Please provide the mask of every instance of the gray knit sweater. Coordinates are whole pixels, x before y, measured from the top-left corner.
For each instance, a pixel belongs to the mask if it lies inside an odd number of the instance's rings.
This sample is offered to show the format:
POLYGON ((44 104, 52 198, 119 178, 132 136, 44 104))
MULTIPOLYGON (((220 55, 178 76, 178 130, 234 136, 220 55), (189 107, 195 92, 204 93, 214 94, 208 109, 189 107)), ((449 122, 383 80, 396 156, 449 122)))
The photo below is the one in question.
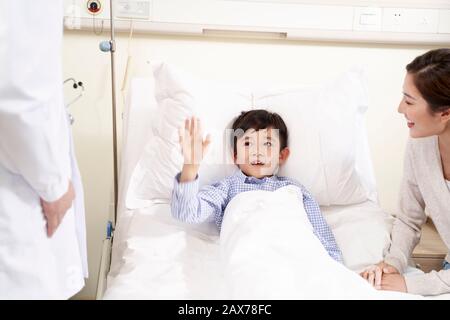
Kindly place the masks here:
MULTIPOLYGON (((450 249, 450 192, 444 178, 438 144, 438 136, 409 140, 405 155, 404 174, 400 191, 400 210, 395 220, 391 234, 392 242, 384 261, 394 266, 403 274, 413 251, 420 239, 422 226, 427 218, 425 212, 431 217, 445 245, 450 249)), ((450 292, 450 270, 443 270, 438 272, 434 271, 425 274, 405 276, 408 293, 426 295, 436 295, 450 292)), ((450 262, 448 253, 446 260, 450 262)))

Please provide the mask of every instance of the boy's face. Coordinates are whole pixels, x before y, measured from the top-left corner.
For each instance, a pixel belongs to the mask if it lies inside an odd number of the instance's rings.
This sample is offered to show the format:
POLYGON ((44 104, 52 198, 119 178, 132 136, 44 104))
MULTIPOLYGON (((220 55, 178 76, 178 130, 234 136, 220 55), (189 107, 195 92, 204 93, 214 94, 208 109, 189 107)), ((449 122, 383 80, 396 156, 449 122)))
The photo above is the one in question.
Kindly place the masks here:
POLYGON ((286 148, 280 152, 280 143, 277 129, 269 128, 256 131, 252 129, 247 130, 242 137, 238 138, 236 144, 236 154, 234 160, 245 175, 260 178, 273 175, 278 167, 280 165, 286 160, 289 154, 288 148, 286 148))

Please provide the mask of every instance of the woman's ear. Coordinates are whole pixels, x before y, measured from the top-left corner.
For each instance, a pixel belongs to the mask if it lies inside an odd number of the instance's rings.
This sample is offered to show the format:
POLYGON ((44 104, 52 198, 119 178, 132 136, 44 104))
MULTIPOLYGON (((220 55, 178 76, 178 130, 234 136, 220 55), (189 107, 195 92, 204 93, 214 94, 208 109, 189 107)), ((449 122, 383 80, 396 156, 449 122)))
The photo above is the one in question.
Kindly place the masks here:
POLYGON ((279 160, 279 164, 282 165, 286 162, 290 154, 290 149, 287 147, 283 149, 280 152, 279 160))
POLYGON ((441 117, 441 121, 445 123, 449 123, 450 119, 450 105, 449 108, 445 111, 442 112, 440 116, 441 117))

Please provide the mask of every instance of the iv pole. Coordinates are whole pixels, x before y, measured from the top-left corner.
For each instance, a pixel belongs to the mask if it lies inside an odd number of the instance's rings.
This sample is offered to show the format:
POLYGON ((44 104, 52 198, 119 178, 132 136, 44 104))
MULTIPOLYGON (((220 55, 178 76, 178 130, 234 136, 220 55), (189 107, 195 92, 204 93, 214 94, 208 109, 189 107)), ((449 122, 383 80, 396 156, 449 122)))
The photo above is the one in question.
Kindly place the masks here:
POLYGON ((111 68, 112 102, 112 110, 113 144, 113 157, 114 161, 113 165, 114 173, 114 217, 113 226, 108 226, 108 228, 113 228, 107 232, 111 232, 113 229, 117 220, 118 196, 118 165, 117 142, 116 107, 116 92, 115 69, 115 51, 116 47, 115 43, 114 24, 113 1, 114 0, 110 0, 110 41, 102 41, 99 46, 101 51, 106 52, 110 52, 111 60, 111 68))

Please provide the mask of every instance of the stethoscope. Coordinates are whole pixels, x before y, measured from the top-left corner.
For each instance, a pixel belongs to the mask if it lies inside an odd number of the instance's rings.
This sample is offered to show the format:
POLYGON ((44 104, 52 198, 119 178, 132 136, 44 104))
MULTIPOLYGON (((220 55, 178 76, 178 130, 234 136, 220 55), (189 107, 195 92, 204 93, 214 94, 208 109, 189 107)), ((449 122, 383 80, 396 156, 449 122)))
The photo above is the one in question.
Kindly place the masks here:
MULTIPOLYGON (((76 90, 76 89, 81 88, 81 90, 79 94, 71 101, 66 105, 66 108, 68 108, 78 100, 82 97, 84 90, 85 90, 82 82, 81 81, 77 81, 73 78, 69 78, 65 80, 63 84, 65 84, 70 81, 74 82, 73 83, 72 87, 76 90)), ((74 125, 73 124, 75 120, 73 116, 68 112, 68 116, 70 125, 74 125)))

